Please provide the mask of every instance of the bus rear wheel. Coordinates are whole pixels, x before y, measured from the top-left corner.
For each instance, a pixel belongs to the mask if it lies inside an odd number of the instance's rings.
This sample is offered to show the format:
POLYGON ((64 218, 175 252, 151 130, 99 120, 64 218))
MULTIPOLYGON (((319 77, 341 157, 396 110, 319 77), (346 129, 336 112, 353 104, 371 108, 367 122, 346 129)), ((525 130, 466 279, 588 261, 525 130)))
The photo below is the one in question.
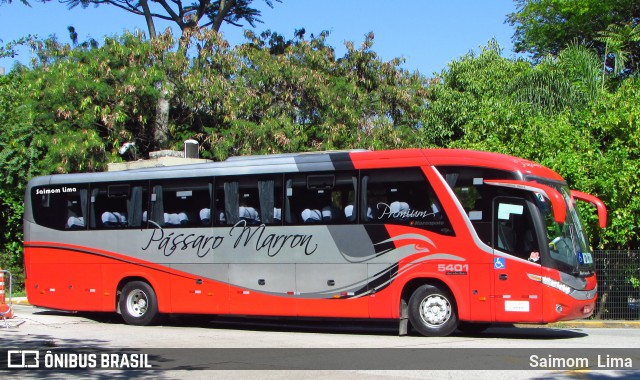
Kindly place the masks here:
POLYGON ((119 309, 124 320, 127 324, 134 325, 144 326, 153 324, 157 320, 159 315, 156 295, 154 290, 148 283, 141 281, 131 281, 124 286, 119 297, 119 309))
POLYGON ((455 331, 458 325, 457 311, 452 294, 448 290, 432 285, 422 285, 415 290, 409 300, 409 320, 412 326, 421 334, 425 336, 445 336, 449 335, 455 331))

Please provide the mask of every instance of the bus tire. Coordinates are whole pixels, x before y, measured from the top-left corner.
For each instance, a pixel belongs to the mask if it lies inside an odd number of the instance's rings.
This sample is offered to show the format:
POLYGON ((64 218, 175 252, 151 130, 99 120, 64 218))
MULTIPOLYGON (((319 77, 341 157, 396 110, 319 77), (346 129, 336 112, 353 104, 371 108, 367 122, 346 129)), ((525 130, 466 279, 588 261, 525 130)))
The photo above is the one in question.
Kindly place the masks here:
POLYGON ((144 326, 153 324, 159 318, 157 299, 155 292, 151 286, 147 283, 142 281, 130 281, 122 289, 119 299, 119 308, 124 321, 128 324, 133 325, 144 326))
POLYGON ((458 326, 458 322, 457 311, 453 296, 448 290, 432 285, 422 285, 415 290, 411 296, 409 302, 409 320, 412 326, 421 334, 428 337, 445 336, 449 335, 455 331, 458 326))

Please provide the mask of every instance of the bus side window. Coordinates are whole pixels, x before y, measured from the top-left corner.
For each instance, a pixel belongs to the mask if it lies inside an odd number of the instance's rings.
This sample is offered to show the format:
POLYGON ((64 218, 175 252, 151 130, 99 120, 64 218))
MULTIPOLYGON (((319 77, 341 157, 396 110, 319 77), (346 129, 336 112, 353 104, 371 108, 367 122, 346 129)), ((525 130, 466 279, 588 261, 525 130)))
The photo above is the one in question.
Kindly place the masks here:
POLYGON ((217 179, 216 196, 214 207, 214 213, 217 225, 234 225, 241 221, 249 226, 266 225, 280 225, 282 217, 282 178, 278 176, 240 176, 238 177, 223 177, 217 179))
POLYGON ((493 246, 492 208, 493 200, 500 191, 492 186, 484 185, 484 179, 513 179, 513 173, 501 170, 479 167, 442 166, 437 168, 455 194, 458 200, 464 209, 477 234, 481 241, 490 246, 493 246))
POLYGON ((282 217, 282 176, 276 177, 261 177, 257 178, 258 200, 259 206, 258 211, 261 219, 261 223, 267 225, 281 225, 282 217))
POLYGON ((306 173, 294 174, 287 177, 285 189, 285 223, 290 224, 338 224, 355 223, 357 219, 357 174, 353 172, 333 172, 329 173, 306 173))
POLYGON ((146 225, 144 217, 147 211, 147 186, 143 183, 112 184, 96 184, 92 186, 90 203, 91 207, 90 218, 89 224, 91 229, 104 229, 141 228, 146 225))
POLYGON ((513 198, 497 197, 495 201, 494 210, 494 220, 495 226, 494 247, 505 252, 525 260, 528 260, 532 258, 539 257, 539 249, 534 225, 525 200, 513 198))
POLYGON ((88 206, 88 190, 86 185, 67 184, 69 185, 54 185, 37 187, 32 189, 32 199, 34 218, 36 223, 46 227, 58 230, 81 230, 86 229, 87 224, 88 206))
POLYGON ((79 196, 72 196, 68 197, 66 201, 67 207, 66 213, 67 217, 66 220, 65 229, 73 230, 78 229, 86 229, 86 190, 79 196))
POLYGON ((441 204, 434 191, 419 168, 404 168, 400 170, 383 169, 364 172, 362 180, 362 196, 361 221, 365 223, 403 224, 436 232, 441 234, 453 236, 454 232, 441 204))
MULTIPOLYGON (((149 221, 155 226, 166 228, 195 227, 211 226, 211 203, 213 188, 210 182, 207 178, 195 179, 184 179, 167 180, 152 185, 151 206, 149 221)), ((145 214, 142 218, 145 222, 147 218, 145 214)))

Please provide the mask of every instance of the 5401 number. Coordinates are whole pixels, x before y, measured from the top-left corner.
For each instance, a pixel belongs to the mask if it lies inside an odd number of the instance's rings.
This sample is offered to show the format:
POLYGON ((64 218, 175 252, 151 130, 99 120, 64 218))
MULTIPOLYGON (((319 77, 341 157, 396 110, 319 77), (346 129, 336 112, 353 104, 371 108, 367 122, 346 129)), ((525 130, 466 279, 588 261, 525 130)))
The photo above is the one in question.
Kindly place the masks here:
POLYGON ((437 268, 439 272, 447 272, 447 274, 467 274, 469 270, 469 268, 468 264, 438 264, 437 268))

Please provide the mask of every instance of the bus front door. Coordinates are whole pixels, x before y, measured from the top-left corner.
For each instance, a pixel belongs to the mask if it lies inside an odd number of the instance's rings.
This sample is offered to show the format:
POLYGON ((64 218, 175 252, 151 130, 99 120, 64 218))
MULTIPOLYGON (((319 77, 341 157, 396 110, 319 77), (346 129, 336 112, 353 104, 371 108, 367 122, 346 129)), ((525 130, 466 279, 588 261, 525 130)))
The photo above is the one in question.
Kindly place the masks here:
POLYGON ((532 216, 534 205, 520 197, 511 197, 501 196, 495 198, 493 204, 493 278, 495 318, 496 322, 542 322, 542 312, 543 292, 540 280, 541 272, 539 242, 532 216))

